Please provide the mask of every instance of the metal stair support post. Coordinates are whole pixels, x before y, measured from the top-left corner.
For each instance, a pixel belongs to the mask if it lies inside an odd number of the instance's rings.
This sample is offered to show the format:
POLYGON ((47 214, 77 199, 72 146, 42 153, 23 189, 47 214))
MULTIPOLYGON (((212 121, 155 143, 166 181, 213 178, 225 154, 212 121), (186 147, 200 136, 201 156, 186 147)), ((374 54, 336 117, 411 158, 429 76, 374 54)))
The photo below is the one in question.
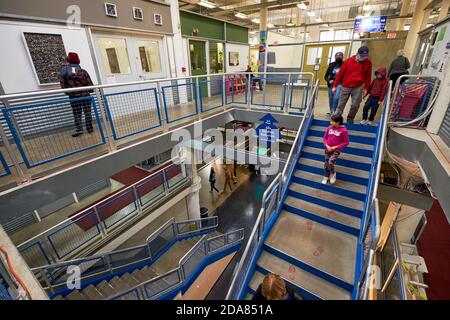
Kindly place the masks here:
POLYGON ((101 218, 100 220, 100 215, 98 211, 97 207, 94 207, 94 210, 97 221, 100 228, 100 233, 101 231, 102 238, 105 238, 108 234, 107 230, 105 229, 104 224, 103 225, 101 218))
POLYGON ((100 113, 103 120, 104 131, 108 146, 108 149, 110 152, 116 150, 116 146, 114 140, 114 138, 108 127, 108 121, 106 109, 103 99, 104 96, 103 89, 97 88, 95 88, 95 93, 100 113))
POLYGON ((165 107, 163 96, 161 85, 161 82, 158 81, 157 83, 156 96, 157 94, 158 103, 160 110, 162 126, 163 132, 165 132, 169 131, 169 127, 168 120, 164 111, 164 105, 165 107))

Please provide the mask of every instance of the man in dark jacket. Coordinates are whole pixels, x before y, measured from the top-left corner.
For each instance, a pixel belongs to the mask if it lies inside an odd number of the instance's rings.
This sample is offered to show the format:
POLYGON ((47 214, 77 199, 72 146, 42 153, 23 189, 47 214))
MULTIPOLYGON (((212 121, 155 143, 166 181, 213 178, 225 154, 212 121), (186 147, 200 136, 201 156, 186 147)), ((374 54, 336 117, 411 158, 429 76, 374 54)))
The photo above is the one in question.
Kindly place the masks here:
POLYGON ((335 55, 335 61, 329 64, 328 68, 325 75, 325 79, 327 83, 329 99, 329 104, 330 114, 333 114, 336 109, 339 100, 339 96, 341 87, 341 85, 338 85, 335 94, 332 91, 333 84, 338 74, 343 63, 343 53, 338 51, 335 55))
MULTIPOLYGON (((93 130, 91 108, 91 99, 90 94, 94 90, 80 90, 66 93, 71 100, 71 104, 74 117, 75 126, 76 132, 71 136, 77 137, 83 134, 82 119, 82 114, 84 111, 86 130, 91 134, 93 130)), ((68 88, 92 86, 93 84, 88 72, 80 67, 80 60, 77 53, 73 52, 69 52, 67 59, 69 65, 62 68, 60 75, 60 85, 63 89, 68 88)))
POLYGON ((363 119, 360 124, 367 124, 372 125, 379 106, 383 102, 387 92, 388 88, 388 80, 386 76, 386 68, 380 66, 375 73, 375 78, 372 82, 369 88, 368 93, 369 97, 366 102, 363 111, 363 119), (370 117, 368 115, 370 109, 370 117))
POLYGON ((363 96, 367 94, 371 81, 372 67, 372 63, 368 56, 369 50, 367 46, 363 46, 358 49, 358 53, 344 61, 338 74, 336 79, 333 84, 333 93, 335 93, 339 84, 341 84, 342 88, 339 97, 339 102, 335 114, 342 115, 346 104, 350 96, 352 97, 352 102, 350 110, 347 117, 347 123, 352 124, 360 106, 363 96))
MULTIPOLYGON (((391 63, 388 71, 388 75, 389 79, 393 81, 393 87, 394 89, 396 83, 400 76, 404 75, 409 74, 408 70, 410 67, 410 63, 407 57, 404 56, 404 51, 402 50, 398 50, 397 52, 397 56, 391 63)), ((403 82, 407 79, 402 79, 401 82, 403 82)))

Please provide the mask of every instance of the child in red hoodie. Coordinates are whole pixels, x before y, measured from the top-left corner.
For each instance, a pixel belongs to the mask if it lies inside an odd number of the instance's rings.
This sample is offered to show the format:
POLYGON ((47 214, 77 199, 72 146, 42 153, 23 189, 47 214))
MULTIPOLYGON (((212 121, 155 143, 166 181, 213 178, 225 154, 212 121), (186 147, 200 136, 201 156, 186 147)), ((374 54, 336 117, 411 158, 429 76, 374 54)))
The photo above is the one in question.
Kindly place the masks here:
POLYGON ((323 139, 323 143, 325 147, 325 165, 324 163, 325 173, 321 184, 326 184, 330 178, 330 184, 334 184, 336 180, 335 163, 343 149, 349 144, 348 133, 347 128, 343 124, 343 119, 342 115, 333 114, 331 118, 330 124, 327 128, 324 135, 323 139))
POLYGON ((379 67, 375 73, 375 77, 370 86, 366 96, 369 95, 369 97, 366 102, 363 111, 363 119, 360 124, 367 124, 372 125, 379 106, 383 101, 386 95, 388 88, 388 80, 386 76, 387 72, 385 67, 379 67), (370 117, 368 115, 370 109, 370 117))

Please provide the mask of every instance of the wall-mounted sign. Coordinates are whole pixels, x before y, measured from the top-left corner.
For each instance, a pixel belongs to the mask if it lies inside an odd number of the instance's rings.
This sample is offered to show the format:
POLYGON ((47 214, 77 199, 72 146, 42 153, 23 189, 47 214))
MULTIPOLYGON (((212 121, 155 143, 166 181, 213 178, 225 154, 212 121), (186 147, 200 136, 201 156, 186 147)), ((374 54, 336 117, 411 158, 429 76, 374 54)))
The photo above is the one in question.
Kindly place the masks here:
POLYGON ((142 9, 137 7, 133 7, 133 18, 136 20, 143 20, 143 11, 142 9))
POLYGON ((387 20, 387 16, 371 16, 367 17, 357 18, 355 20, 354 28, 354 32, 356 33, 371 32, 384 32, 387 20))
POLYGON ((278 121, 269 113, 265 115, 259 120, 262 122, 256 129, 257 134, 260 142, 266 142, 266 146, 269 148, 271 147, 271 143, 281 139, 281 134, 276 124, 278 121))
POLYGON ((320 64, 315 64, 314 67, 314 71, 319 71, 320 69, 320 64))
POLYGON ((155 13, 154 16, 154 24, 157 25, 162 25, 163 23, 162 19, 162 15, 160 14, 155 13))
POLYGON ((110 3, 106 3, 104 4, 105 8, 105 13, 107 16, 116 17, 117 17, 117 8, 115 4, 110 3))
POLYGON ((396 33, 388 33, 387 36, 388 39, 395 39, 397 35, 396 33))

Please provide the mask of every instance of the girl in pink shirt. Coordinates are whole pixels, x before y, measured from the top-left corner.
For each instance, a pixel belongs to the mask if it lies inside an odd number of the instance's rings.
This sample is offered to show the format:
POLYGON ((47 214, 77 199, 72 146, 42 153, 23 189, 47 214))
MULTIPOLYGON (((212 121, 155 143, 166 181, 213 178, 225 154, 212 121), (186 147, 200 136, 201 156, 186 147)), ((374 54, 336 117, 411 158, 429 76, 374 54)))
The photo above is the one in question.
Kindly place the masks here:
POLYGON ((326 184, 330 178, 330 184, 334 184, 336 180, 335 163, 343 149, 349 144, 348 133, 347 128, 343 124, 343 119, 342 115, 332 115, 330 123, 326 130, 323 138, 323 142, 325 147, 325 165, 324 163, 325 173, 321 184, 326 184))

